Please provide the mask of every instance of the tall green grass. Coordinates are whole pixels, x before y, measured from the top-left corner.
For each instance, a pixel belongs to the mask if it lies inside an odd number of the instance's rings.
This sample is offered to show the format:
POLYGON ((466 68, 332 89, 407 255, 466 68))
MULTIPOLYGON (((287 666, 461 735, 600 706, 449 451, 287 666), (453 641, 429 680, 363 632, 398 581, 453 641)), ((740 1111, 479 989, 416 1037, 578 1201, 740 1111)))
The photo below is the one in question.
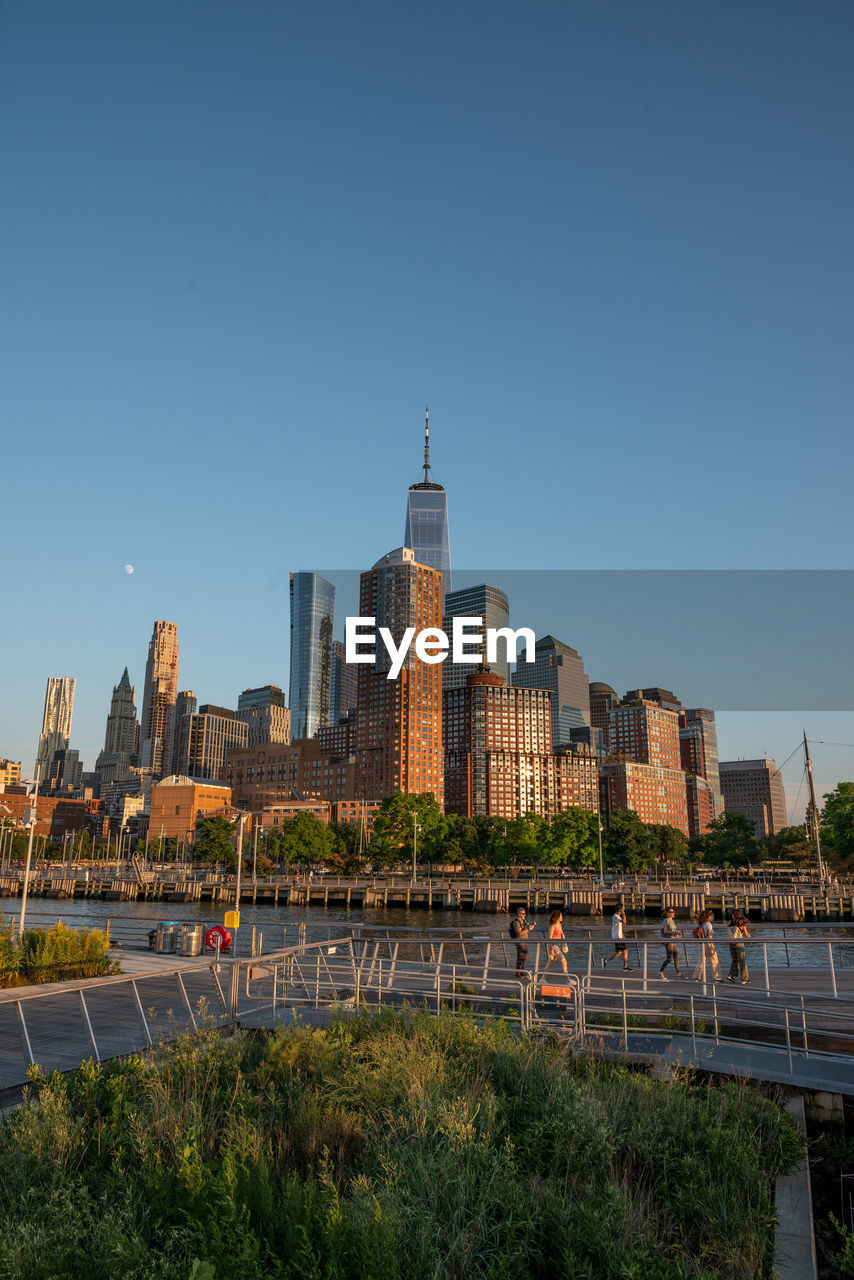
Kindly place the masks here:
POLYGON ((48 930, 38 929, 25 930, 20 943, 14 942, 8 932, 0 935, 0 987, 45 983, 100 976, 119 972, 119 965, 110 958, 108 937, 100 930, 74 930, 59 921, 48 930))
POLYGON ((497 1279, 676 1280, 770 1276, 774 1178, 797 1158, 799 1138, 787 1114, 748 1085, 657 1081, 633 1070, 574 1057, 556 1041, 514 1037, 504 1026, 480 1028, 472 1020, 389 1013, 344 1019, 321 1031, 297 1025, 225 1038, 212 1029, 117 1066, 85 1066, 71 1077, 39 1080, 30 1101, 10 1118, 0 1140, 0 1276, 5 1280, 212 1278, 306 1277, 319 1280, 497 1279))

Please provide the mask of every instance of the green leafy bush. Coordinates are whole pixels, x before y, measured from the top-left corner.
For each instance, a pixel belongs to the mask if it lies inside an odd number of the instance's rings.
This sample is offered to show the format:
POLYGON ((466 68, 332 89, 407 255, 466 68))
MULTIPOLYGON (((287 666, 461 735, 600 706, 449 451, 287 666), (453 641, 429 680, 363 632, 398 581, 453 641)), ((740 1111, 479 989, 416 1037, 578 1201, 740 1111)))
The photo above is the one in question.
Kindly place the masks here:
POLYGON ((74 930, 59 922, 47 931, 42 929, 26 930, 20 945, 15 945, 9 936, 0 937, 0 986, 26 985, 98 976, 119 972, 119 965, 110 959, 107 938, 100 930, 74 930))

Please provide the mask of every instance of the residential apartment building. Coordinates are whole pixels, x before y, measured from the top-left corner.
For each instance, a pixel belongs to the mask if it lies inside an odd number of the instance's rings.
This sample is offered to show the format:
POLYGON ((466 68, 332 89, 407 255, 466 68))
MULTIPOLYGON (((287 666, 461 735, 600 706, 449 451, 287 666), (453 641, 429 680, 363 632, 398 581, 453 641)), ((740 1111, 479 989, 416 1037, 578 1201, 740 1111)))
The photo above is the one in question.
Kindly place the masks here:
POLYGON ((196 713, 185 716, 183 720, 178 774, 190 776, 195 779, 220 779, 224 776, 227 751, 231 748, 245 748, 248 743, 248 724, 235 718, 233 710, 206 704, 196 713))
POLYGON ((285 705, 284 694, 279 686, 270 685, 246 690, 239 695, 236 718, 248 725, 248 748, 254 748, 266 744, 290 742, 290 711, 285 705))

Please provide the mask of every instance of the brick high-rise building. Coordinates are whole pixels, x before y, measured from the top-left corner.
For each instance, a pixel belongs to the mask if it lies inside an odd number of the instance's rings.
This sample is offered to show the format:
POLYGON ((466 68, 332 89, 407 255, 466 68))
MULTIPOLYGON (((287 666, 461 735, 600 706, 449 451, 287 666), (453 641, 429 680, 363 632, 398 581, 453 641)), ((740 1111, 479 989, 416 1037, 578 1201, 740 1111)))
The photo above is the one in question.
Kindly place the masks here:
POLYGON ((644 824, 668 824, 690 835, 685 774, 681 768, 678 712, 673 707, 673 694, 663 698, 656 695, 667 691, 653 690, 630 690, 624 701, 612 708, 610 724, 610 752, 619 759, 607 761, 601 768, 609 812, 619 809, 632 809, 644 824))
POLYGON ((639 691, 631 691, 621 703, 611 710, 610 750, 613 755, 626 757, 634 762, 681 770, 678 714, 655 701, 636 696, 639 691))
POLYGON ((408 793, 430 792, 443 805, 442 692, 442 663, 422 663, 411 645, 397 678, 387 679, 392 662, 378 634, 381 627, 387 627, 398 646, 407 626, 419 631, 442 628, 442 572, 416 561, 412 549, 403 546, 385 556, 360 577, 360 616, 374 618, 377 635, 376 664, 359 664, 357 715, 354 737, 356 768, 356 798, 374 801, 400 791, 408 793))
POLYGON ((532 811, 546 816, 555 809, 555 787, 551 741, 551 695, 548 690, 507 687, 498 673, 469 674, 465 688, 452 688, 443 693, 443 711, 445 754, 445 811, 469 816, 490 815, 511 819, 532 811))
POLYGON ((335 758, 324 751, 321 739, 317 738, 292 740, 290 744, 268 744, 253 748, 233 748, 228 750, 224 778, 233 789, 236 802, 248 805, 254 810, 292 801, 335 802, 354 799, 355 766, 349 758, 335 758))
POLYGON ((244 690, 239 696, 236 718, 246 723, 248 727, 248 746, 252 748, 267 743, 288 743, 290 739, 290 711, 285 705, 283 690, 274 684, 253 689, 244 690))
POLYGON ((679 769, 627 761, 607 761, 600 769, 607 795, 607 805, 609 813, 619 809, 633 810, 645 825, 658 824, 670 825, 690 835, 686 789, 686 775, 679 769))
POLYGON ((35 765, 35 780, 40 783, 49 776, 56 752, 69 748, 76 681, 74 677, 49 677, 47 683, 42 725, 35 765))
POLYGON ((555 746, 570 742, 570 730, 590 723, 589 685, 581 657, 577 651, 548 634, 535 642, 535 662, 518 662, 512 676, 513 686, 550 690, 552 700, 552 741, 555 746))
POLYGON ((175 707, 177 695, 179 646, 176 623, 167 621, 155 621, 146 666, 140 734, 140 760, 142 767, 151 769, 154 775, 158 776, 170 768, 175 707))
POLYGON ((721 761, 719 765, 721 787, 727 811, 744 814, 753 823, 756 834, 759 838, 780 832, 787 824, 787 815, 785 795, 781 774, 774 760, 767 758, 751 760, 721 761))

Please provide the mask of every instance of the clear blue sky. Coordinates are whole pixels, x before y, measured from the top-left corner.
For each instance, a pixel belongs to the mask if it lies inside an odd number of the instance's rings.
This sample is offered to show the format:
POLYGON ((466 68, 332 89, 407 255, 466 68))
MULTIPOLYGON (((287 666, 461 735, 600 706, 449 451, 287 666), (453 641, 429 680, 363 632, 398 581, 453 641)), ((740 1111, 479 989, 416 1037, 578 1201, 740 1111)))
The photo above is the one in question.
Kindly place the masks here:
MULTIPOLYGON (((101 744, 111 688, 127 663, 139 697, 153 619, 179 623, 182 686, 228 706, 245 685, 287 681, 288 569, 367 566, 402 539, 405 488, 418 477, 424 400, 430 399, 435 477, 448 487, 454 564, 516 568, 848 568, 851 563, 852 396, 854 8, 847 0, 561 3, 317 4, 152 1, 142 6, 0 0, 0 293, 2 463, 6 548, 0 648, 0 752, 32 764, 48 674, 78 676, 73 739, 90 767, 101 744)), ((788 754, 803 717, 767 724, 758 714, 721 733, 723 754, 788 754)), ((821 783, 854 776, 854 748, 824 754, 821 783)), ((807 725, 819 737, 854 742, 854 716, 829 731, 807 725)), ((668 683, 667 671, 635 672, 625 684, 668 683)), ((584 653, 590 676, 608 679, 594 653, 584 653)))

